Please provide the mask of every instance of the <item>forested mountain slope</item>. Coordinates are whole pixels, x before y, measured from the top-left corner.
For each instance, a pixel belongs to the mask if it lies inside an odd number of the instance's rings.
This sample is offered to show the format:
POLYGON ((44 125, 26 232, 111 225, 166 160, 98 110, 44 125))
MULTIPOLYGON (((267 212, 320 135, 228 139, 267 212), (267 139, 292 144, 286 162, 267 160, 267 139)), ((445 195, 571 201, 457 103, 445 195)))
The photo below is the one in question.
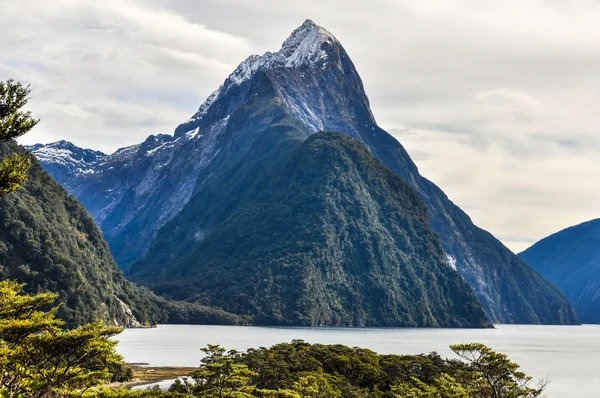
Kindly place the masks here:
POLYGON ((375 158, 364 145, 341 133, 318 133, 288 152, 284 159, 267 169, 248 187, 239 191, 247 193, 246 200, 234 213, 201 237, 193 234, 192 225, 184 220, 196 219, 206 210, 188 205, 161 233, 146 257, 131 268, 131 276, 150 285, 158 292, 177 299, 193 299, 239 314, 251 316, 255 324, 376 326, 485 327, 488 323, 480 305, 468 284, 448 265, 439 238, 430 230, 426 208, 412 188, 375 158), (180 253, 167 259, 160 253, 180 253), (179 250, 183 242, 185 251, 179 250))

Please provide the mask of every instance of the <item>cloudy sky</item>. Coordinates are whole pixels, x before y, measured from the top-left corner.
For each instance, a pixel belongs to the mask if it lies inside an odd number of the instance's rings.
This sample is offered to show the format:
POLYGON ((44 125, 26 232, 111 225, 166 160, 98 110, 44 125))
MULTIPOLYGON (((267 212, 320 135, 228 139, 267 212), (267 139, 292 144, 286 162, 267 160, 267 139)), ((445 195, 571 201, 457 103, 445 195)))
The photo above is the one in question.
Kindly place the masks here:
POLYGON ((168 133, 191 116, 203 101, 247 55, 278 49, 288 34, 308 17, 328 29, 341 41, 361 73, 377 121, 403 143, 424 175, 436 183, 482 227, 493 233, 516 252, 542 237, 573 224, 600 216, 600 16, 599 0, 301 0, 0 0, 0 79, 15 78, 34 87, 30 109, 43 121, 20 142, 27 144, 67 139, 81 146, 108 151, 142 141, 149 134, 168 133))

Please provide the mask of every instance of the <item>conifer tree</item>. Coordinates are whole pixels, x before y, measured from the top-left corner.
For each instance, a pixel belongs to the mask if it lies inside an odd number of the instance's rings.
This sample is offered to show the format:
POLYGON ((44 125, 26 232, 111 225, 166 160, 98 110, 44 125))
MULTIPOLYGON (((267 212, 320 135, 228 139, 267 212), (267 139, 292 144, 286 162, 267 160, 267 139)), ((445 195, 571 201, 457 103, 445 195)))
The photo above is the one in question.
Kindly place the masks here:
POLYGON ((23 285, 10 281, 0 281, 0 397, 14 397, 47 398, 67 397, 77 390, 80 394, 91 387, 110 380, 114 372, 124 366, 122 357, 115 352, 116 341, 109 338, 119 333, 122 329, 105 327, 102 323, 97 322, 69 330, 62 329, 64 323, 55 317, 57 307, 47 309, 56 298, 56 294, 42 293, 31 295, 22 294, 23 285))
MULTIPOLYGON (((0 81, 0 143, 8 141, 21 136, 28 132, 37 124, 39 120, 32 118, 30 111, 23 111, 22 108, 27 104, 31 90, 30 86, 24 86, 20 83, 13 80, 0 81)), ((0 197, 17 190, 26 179, 31 162, 30 157, 13 154, 1 160, 0 165, 0 197)))

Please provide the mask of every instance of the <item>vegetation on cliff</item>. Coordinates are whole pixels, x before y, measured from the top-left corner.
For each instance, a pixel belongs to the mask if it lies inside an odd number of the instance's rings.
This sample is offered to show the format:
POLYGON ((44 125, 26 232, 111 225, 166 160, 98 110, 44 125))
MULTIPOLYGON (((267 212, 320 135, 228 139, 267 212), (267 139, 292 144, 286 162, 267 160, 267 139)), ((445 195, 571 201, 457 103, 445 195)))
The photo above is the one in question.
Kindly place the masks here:
POLYGON ((194 301, 248 317, 256 324, 301 325, 406 326, 449 327, 486 327, 488 323, 480 304, 467 283, 448 265, 439 239, 429 228, 427 209, 411 187, 373 156, 363 144, 343 134, 327 132, 313 135, 288 153, 283 160, 257 176, 247 190, 256 192, 230 216, 210 230, 200 233, 196 222, 198 209, 190 205, 161 235, 144 260, 132 267, 130 276, 169 298, 194 301), (183 239, 190 243, 188 248, 166 262, 162 253, 170 253, 183 239))

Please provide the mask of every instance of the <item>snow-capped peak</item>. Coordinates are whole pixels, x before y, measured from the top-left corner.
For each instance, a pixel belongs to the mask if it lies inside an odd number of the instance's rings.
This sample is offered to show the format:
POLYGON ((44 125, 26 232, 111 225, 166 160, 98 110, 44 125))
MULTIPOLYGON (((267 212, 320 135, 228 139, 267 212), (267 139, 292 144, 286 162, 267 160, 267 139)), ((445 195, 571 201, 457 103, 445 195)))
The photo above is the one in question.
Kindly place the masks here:
POLYGON ((285 67, 298 67, 304 65, 313 67, 318 65, 319 61, 326 59, 328 55, 326 50, 323 45, 326 43, 333 44, 337 42, 334 36, 325 29, 317 25, 312 20, 306 20, 300 27, 293 31, 291 35, 285 40, 280 51, 276 55, 280 62, 285 62, 285 67))
POLYGON ((106 159, 107 155, 99 151, 95 151, 90 149, 85 149, 78 147, 72 143, 64 140, 59 141, 47 144, 38 144, 24 147, 33 153, 37 159, 47 167, 60 168, 68 170, 70 174, 74 175, 93 174, 95 167, 106 159))
POLYGON ((268 52, 261 56, 257 55, 253 55, 249 57, 238 66, 221 87, 225 87, 229 84, 240 84, 252 77, 257 70, 282 67, 291 68, 297 68, 302 66, 313 67, 319 67, 322 61, 326 60, 328 56, 325 44, 333 45, 338 42, 330 32, 317 25, 312 20, 306 20, 299 28, 295 29, 289 37, 284 42, 280 50, 274 53, 268 52))
POLYGON ((301 26, 294 30, 288 38, 284 41, 280 50, 274 53, 267 52, 261 56, 257 55, 252 55, 242 62, 216 91, 212 93, 191 118, 190 122, 200 119, 207 113, 209 108, 221 95, 226 93, 231 87, 238 86, 248 80, 259 70, 279 68, 298 68, 302 67, 317 68, 323 68, 327 65, 329 56, 328 50, 340 43, 330 32, 316 24, 311 20, 307 19, 301 26))
POLYGON ((91 162, 96 162, 106 157, 106 154, 102 153, 102 152, 89 149, 84 149, 79 147, 68 141, 63 140, 46 144, 38 144, 27 146, 25 148, 29 150, 41 161, 53 163, 62 163, 66 164, 70 163, 91 162))

